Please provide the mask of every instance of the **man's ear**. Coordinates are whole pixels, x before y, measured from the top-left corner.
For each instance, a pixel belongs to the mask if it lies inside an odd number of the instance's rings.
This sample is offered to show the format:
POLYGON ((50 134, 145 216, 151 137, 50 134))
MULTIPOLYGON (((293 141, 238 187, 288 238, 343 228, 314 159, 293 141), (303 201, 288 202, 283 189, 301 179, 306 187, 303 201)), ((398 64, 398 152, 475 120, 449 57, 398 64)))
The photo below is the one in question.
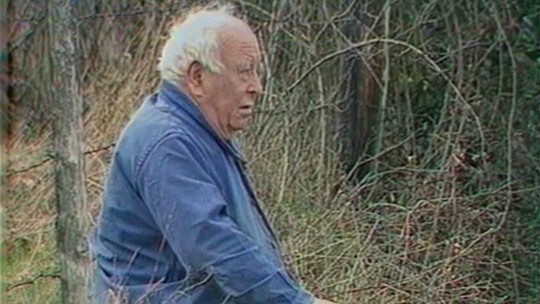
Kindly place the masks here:
POLYGON ((205 76, 203 67, 198 61, 194 61, 187 68, 185 80, 192 94, 198 97, 203 95, 203 80, 205 76))

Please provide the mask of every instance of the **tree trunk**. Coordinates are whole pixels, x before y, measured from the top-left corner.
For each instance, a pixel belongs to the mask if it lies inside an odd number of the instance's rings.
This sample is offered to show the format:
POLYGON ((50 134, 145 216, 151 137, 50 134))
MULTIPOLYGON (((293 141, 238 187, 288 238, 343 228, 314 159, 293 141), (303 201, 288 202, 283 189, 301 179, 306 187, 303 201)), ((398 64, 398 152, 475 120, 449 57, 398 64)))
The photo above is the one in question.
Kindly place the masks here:
POLYGON ((58 249, 60 254, 62 271, 61 280, 62 303, 88 303, 87 291, 90 267, 87 251, 86 235, 90 226, 88 207, 86 202, 84 156, 82 150, 82 144, 83 132, 81 115, 82 111, 82 98, 79 86, 79 73, 76 59, 78 54, 77 31, 76 17, 74 13, 77 1, 63 0, 49 0, 49 22, 53 46, 51 51, 53 70, 52 100, 50 109, 53 114, 53 133, 54 143, 56 200, 57 212, 56 228, 58 249))
POLYGON ((1 1, 0 4, 0 103, 1 107, 0 112, 0 134, 2 145, 1 149, 3 153, 5 148, 8 153, 11 146, 12 129, 13 123, 12 110, 14 110, 14 104, 12 98, 13 93, 12 78, 12 53, 9 49, 9 36, 8 21, 7 19, 9 6, 7 1, 1 1))
MULTIPOLYGON (((355 52, 351 52, 343 62, 343 71, 345 78, 343 85, 343 96, 344 101, 339 126, 341 142, 341 158, 352 182, 361 182, 364 177, 370 170, 372 162, 367 162, 360 165, 372 149, 371 143, 375 137, 374 128, 378 111, 377 102, 381 91, 376 80, 380 78, 381 71, 378 61, 377 50, 373 47, 369 46, 361 49, 362 56, 355 52)), ((345 37, 352 42, 357 42, 367 38, 365 23, 369 24, 360 10, 354 12, 355 21, 344 26, 343 33, 345 37)))

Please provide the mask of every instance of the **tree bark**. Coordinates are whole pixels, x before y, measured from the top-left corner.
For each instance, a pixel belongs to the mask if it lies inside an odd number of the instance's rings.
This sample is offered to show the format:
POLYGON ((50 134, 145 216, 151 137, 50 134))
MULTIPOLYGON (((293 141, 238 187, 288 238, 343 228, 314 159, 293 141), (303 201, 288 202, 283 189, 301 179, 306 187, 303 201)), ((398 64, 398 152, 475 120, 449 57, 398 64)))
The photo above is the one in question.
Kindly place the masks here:
MULTIPOLYGON (((371 168, 371 161, 358 166, 372 149, 370 142, 375 138, 374 128, 378 111, 377 102, 381 91, 377 83, 381 70, 376 53, 377 51, 371 47, 362 48, 364 59, 355 53, 351 53, 343 62, 343 70, 345 77, 343 84, 344 103, 342 113, 338 119, 341 141, 341 158, 352 181, 356 183, 361 181, 371 168)), ((366 19, 359 10, 354 13, 356 20, 344 27, 343 32, 346 38, 354 42, 360 41, 367 36, 365 32, 367 21, 360 22, 366 19)))
POLYGON ((62 272, 61 277, 61 295, 63 303, 88 303, 88 282, 90 271, 86 238, 87 233, 90 226, 90 220, 86 198, 85 181, 85 166, 82 146, 83 132, 81 113, 83 101, 79 87, 79 66, 76 61, 78 53, 78 34, 76 17, 74 13, 77 1, 71 0, 49 0, 49 23, 52 40, 51 58, 53 66, 51 104, 54 144, 55 176, 57 218, 56 222, 57 244, 60 255, 62 272))
POLYGON ((12 95, 11 74, 12 54, 9 49, 8 25, 7 16, 8 5, 7 1, 1 1, 0 4, 0 107, 1 105, 0 114, 0 138, 2 143, 1 152, 0 156, 4 157, 4 149, 8 152, 11 145, 12 125, 12 119, 10 110, 13 106, 11 97, 12 95))

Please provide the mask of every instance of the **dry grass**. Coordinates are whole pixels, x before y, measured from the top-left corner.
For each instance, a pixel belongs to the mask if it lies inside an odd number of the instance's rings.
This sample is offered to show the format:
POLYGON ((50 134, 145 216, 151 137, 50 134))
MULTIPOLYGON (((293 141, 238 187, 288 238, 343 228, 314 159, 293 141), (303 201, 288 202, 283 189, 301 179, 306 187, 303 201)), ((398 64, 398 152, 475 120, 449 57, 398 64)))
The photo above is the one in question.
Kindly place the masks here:
MULTIPOLYGON (((293 0, 295 6, 261 1, 238 1, 248 8, 265 48, 266 89, 260 101, 258 112, 249 130, 242 136, 259 195, 284 244, 291 269, 309 290, 342 303, 535 303, 540 299, 538 274, 530 265, 538 265, 540 242, 538 238, 539 216, 540 131, 534 101, 539 84, 520 82, 519 78, 538 76, 538 67, 521 65, 515 58, 520 46, 505 36, 479 36, 478 31, 503 32, 514 12, 499 4, 493 15, 481 14, 491 4, 441 0, 428 2, 390 3, 388 19, 372 5, 369 9, 374 15, 368 24, 388 25, 385 31, 374 25, 377 34, 365 34, 363 47, 350 48, 366 58, 375 57, 389 61, 387 78, 378 79, 384 103, 384 119, 379 121, 376 149, 362 159, 376 160, 377 168, 360 183, 346 183, 339 163, 338 134, 332 127, 340 105, 339 92, 343 76, 339 71, 341 49, 351 46, 337 30, 357 4, 325 1, 315 5, 293 0)), ((158 80, 154 66, 171 16, 148 13, 85 21, 90 28, 100 23, 102 35, 111 36, 108 31, 113 29, 119 44, 98 46, 102 53, 85 53, 83 92, 89 106, 84 118, 86 151, 111 144, 145 95, 154 90, 158 80), (105 52, 109 47, 119 52, 105 52)), ((6 220, 3 251, 5 288, 43 273, 55 273, 57 266, 53 239, 54 211, 51 163, 46 163, 34 169, 9 176, 5 184, 7 196, 2 202, 6 220)), ((35 133, 22 123, 9 152, 9 173, 42 161, 50 144, 47 128, 35 133)), ((57 302, 58 280, 41 278, 34 283, 7 290, 6 298, 11 303, 57 302)), ((97 210, 110 149, 87 155, 87 191, 94 215, 97 210)), ((24 50, 30 54, 42 53, 47 38, 39 36, 24 50)), ((44 104, 47 87, 39 87, 40 81, 28 77, 28 84, 38 88, 34 96, 44 104)), ((33 68, 38 61, 26 60, 20 65, 33 68)), ((85 38, 99 34, 90 30, 85 38)), ((20 68, 21 77, 29 73, 20 68)))

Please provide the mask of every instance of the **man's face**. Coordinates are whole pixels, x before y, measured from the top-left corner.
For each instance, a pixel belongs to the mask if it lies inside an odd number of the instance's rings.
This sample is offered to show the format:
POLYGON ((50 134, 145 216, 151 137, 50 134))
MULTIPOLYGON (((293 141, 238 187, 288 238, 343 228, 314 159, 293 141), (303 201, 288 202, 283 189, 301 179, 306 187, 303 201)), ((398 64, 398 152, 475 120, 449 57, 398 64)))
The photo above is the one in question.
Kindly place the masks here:
POLYGON ((260 63, 260 51, 256 37, 248 28, 225 29, 222 33, 218 55, 222 66, 220 74, 208 74, 205 83, 206 99, 206 105, 211 114, 214 126, 226 138, 231 138, 236 132, 245 128, 253 112, 255 101, 262 88, 261 81, 259 77, 258 70, 260 63))

